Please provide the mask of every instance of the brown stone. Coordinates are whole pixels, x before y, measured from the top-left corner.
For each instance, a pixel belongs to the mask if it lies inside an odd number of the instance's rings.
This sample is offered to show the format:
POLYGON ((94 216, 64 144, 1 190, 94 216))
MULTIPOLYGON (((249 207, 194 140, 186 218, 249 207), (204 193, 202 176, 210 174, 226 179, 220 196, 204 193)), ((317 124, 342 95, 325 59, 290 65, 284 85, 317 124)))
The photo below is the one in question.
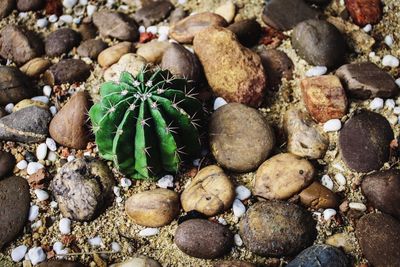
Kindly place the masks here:
POLYGON ((81 82, 85 81, 90 75, 90 66, 82 60, 78 59, 64 59, 57 63, 58 64, 53 65, 44 73, 43 78, 46 84, 53 85, 58 85, 66 83, 70 83, 81 82))
POLYGON ((343 117, 347 112, 348 101, 344 90, 340 82, 339 78, 333 75, 326 75, 324 76, 312 77, 301 80, 301 84, 302 94, 306 108, 315 121, 324 123, 329 120, 343 117))
POLYGON ((15 4, 16 6, 15 0, 2 0, 4 1, 0 1, 0 19, 7 17, 12 11, 15 8, 15 4))
POLYGON ((79 47, 77 49, 77 53, 82 57, 88 57, 92 59, 96 59, 101 52, 107 48, 107 44, 101 40, 99 39, 90 39, 81 43, 79 47))
POLYGON ((381 0, 345 0, 346 7, 355 24, 360 26, 364 26, 368 24, 374 24, 378 23, 381 19, 382 15, 382 5, 381 0))
POLYGON ((100 66, 104 67, 108 67, 118 62, 119 59, 124 55, 131 52, 133 50, 133 46, 132 43, 128 42, 121 42, 104 50, 99 54, 97 59, 100 66))
POLYGON ((15 158, 11 153, 4 151, 0 151, 0 179, 4 178, 3 177, 11 172, 12 172, 16 162, 15 158))
POLYGON ((318 182, 314 182, 306 188, 299 194, 301 203, 306 206, 314 209, 318 209, 323 208, 323 209, 330 208, 334 208, 338 206, 338 202, 336 197, 334 193, 330 190, 318 182))
POLYGON ((135 21, 127 15, 122 13, 109 11, 110 10, 102 10, 93 14, 93 20, 94 24, 98 27, 100 34, 105 37, 109 37, 118 39, 124 41, 135 41, 139 37, 139 33, 135 21))
POLYGON ((51 64, 50 60, 43 58, 34 58, 26 63, 22 66, 21 66, 20 70, 28 76, 31 77, 37 77, 48 69, 51 65, 51 64))

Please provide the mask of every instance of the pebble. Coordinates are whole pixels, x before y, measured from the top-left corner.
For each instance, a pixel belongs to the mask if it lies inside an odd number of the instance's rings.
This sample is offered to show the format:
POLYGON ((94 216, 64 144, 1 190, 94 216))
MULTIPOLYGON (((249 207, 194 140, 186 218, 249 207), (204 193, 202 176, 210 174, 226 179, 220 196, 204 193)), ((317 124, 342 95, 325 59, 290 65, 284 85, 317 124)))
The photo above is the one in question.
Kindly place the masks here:
POLYGON ((384 100, 381 98, 375 98, 370 102, 370 106, 369 106, 371 110, 379 110, 383 108, 384 106, 384 100))
POLYGON ((46 86, 43 86, 43 93, 46 97, 50 97, 52 92, 52 87, 48 85, 44 85, 46 86))
POLYGON ((393 37, 390 35, 386 35, 384 39, 385 44, 389 46, 390 47, 392 47, 393 43, 393 37))
POLYGON ((213 109, 216 110, 221 107, 227 104, 227 102, 221 97, 217 97, 214 102, 213 109))
POLYGON ((70 84, 78 82, 84 82, 91 74, 90 70, 90 66, 82 60, 78 59, 73 59, 63 59, 58 62, 50 67, 44 74, 43 78, 44 82, 50 85, 60 85, 66 83, 70 83, 70 84))
POLYGON ((140 71, 142 69, 148 64, 146 60, 142 57, 136 54, 132 53, 127 53, 122 56, 118 61, 118 62, 114 64, 105 71, 103 76, 106 81, 111 81, 118 82, 120 77, 121 73, 125 71, 129 72, 134 76, 136 76, 140 71))
POLYGON ((306 77, 311 77, 324 75, 327 71, 328 70, 327 67, 323 66, 316 66, 312 68, 308 70, 307 70, 306 74, 305 72, 306 77))
MULTIPOLYGON (((262 32, 262 28, 260 24, 254 19, 243 19, 245 20, 240 20, 228 26, 228 29, 235 33, 236 36, 241 44, 247 47, 252 47, 257 44, 261 36, 262 32)), ((267 52, 268 49, 263 50, 267 52)))
POLYGON ((98 236, 88 239, 89 246, 90 245, 93 247, 97 247, 101 246, 103 242, 101 237, 99 236, 98 236))
POLYGON ((147 1, 146 5, 136 10, 136 11, 133 17, 138 24, 146 26, 153 25, 157 24, 166 18, 171 12, 174 8, 174 6, 170 1, 166 0, 162 0, 158 1, 147 1))
POLYGON ((35 221, 39 214, 39 207, 36 205, 32 205, 34 206, 31 206, 29 211, 28 220, 32 222, 33 221, 35 221))
POLYGON ((121 246, 118 244, 120 243, 114 242, 111 243, 111 248, 113 252, 120 252, 121 250, 121 246))
POLYGON ((239 234, 235 234, 234 237, 234 241, 235 245, 241 247, 243 245, 243 241, 240 236, 239 234))
POLYGON ((59 21, 62 22, 66 23, 67 24, 71 24, 73 22, 74 18, 70 15, 62 15, 59 17, 59 21))
POLYGON ((325 209, 323 213, 324 220, 327 221, 328 221, 333 218, 336 214, 337 213, 335 209, 327 208, 329 209, 325 209))
POLYGON ((33 247, 28 251, 28 255, 30 260, 33 265, 35 265, 46 260, 47 256, 46 255, 41 247, 33 247))
POLYGON ((54 106, 50 106, 50 108, 49 109, 53 117, 54 116, 57 114, 57 108, 54 106))
POLYGON ((142 230, 138 233, 140 235, 138 236, 144 237, 153 236, 158 234, 159 232, 159 228, 146 228, 142 230))
POLYGON ((18 262, 24 259, 26 253, 28 248, 24 245, 21 245, 13 249, 11 253, 11 257, 14 262, 18 262))
POLYGON ((4 108, 7 113, 12 113, 13 112, 14 104, 12 103, 10 103, 6 105, 5 108, 4 108))
POLYGON ((226 2, 215 9, 215 13, 221 16, 230 24, 233 20, 235 16, 236 12, 236 8, 235 4, 231 1, 226 1, 226 2))
POLYGON ((339 184, 337 185, 344 186, 346 185, 346 179, 342 173, 337 173, 336 175, 335 173, 335 177, 334 175, 336 182, 339 184))
POLYGON ((40 163, 38 162, 29 162, 28 166, 27 167, 27 171, 28 175, 31 175, 37 172, 40 169, 45 167, 40 163))
POLYGON ((242 185, 240 185, 235 188, 236 195, 236 199, 243 200, 241 201, 248 199, 251 195, 251 191, 246 187, 242 185))
POLYGON ((235 217, 240 218, 244 215, 246 211, 246 207, 244 205, 239 199, 235 199, 233 202, 232 209, 235 216, 235 217))
POLYGON ((39 28, 43 28, 47 27, 48 23, 48 22, 47 18, 41 18, 37 20, 36 24, 39 28))
POLYGON ((341 123, 342 122, 338 119, 330 119, 324 123, 323 128, 324 132, 335 132, 340 130, 342 126, 341 123))
POLYGON ((386 99, 385 102, 385 107, 390 110, 393 110, 394 109, 396 104, 394 100, 392 99, 386 99))
POLYGON ((56 161, 58 157, 58 156, 54 151, 50 151, 48 154, 47 159, 52 162, 56 161))
POLYGON ((58 21, 58 16, 54 14, 50 16, 49 17, 49 22, 54 23, 58 21))
POLYGON ((349 208, 352 209, 360 211, 366 211, 367 208, 365 204, 358 202, 350 202, 349 204, 349 208))
POLYGON ((114 38, 124 41, 135 41, 139 36, 139 34, 136 23, 133 19, 124 13, 116 12, 104 9, 105 10, 98 11, 93 14, 93 22, 98 28, 100 33, 103 37, 107 37, 114 38))
POLYGON ((334 190, 333 189, 334 184, 332 180, 329 176, 330 175, 323 175, 321 179, 321 184, 330 190, 334 190))
MULTIPOLYGON (((65 53, 68 53, 74 47, 78 46, 81 38, 79 33, 69 28, 62 28, 52 32, 48 35, 45 41, 45 47, 46 55, 53 57, 60 56, 65 53)), ((66 20, 65 14, 59 18, 66 20)), ((72 23, 72 16, 71 21, 72 23)))
POLYGON ((91 5, 90 3, 87 7, 87 14, 90 18, 97 10, 97 6, 95 5, 91 5))
POLYGON ((133 47, 132 43, 128 42, 121 42, 102 51, 98 56, 98 63, 103 67, 109 67, 119 61, 123 55, 130 53, 133 48, 133 47))
POLYGON ((57 146, 55 141, 51 138, 46 138, 46 143, 45 143, 50 151, 55 151, 57 150, 57 146))
POLYGON ((49 102, 49 98, 46 96, 34 96, 36 97, 32 97, 31 100, 38 101, 43 102, 41 103, 48 104, 49 102))
POLYGON ((399 65, 399 60, 398 58, 391 55, 385 55, 382 60, 382 65, 385 66, 391 67, 393 68, 397 68, 399 65))
POLYGON ((120 182, 121 186, 125 188, 129 188, 132 184, 132 183, 131 179, 125 178, 121 178, 120 182))
POLYGON ((59 224, 59 229, 61 233, 61 234, 66 235, 70 234, 71 232, 71 220, 67 218, 61 218, 59 224))
POLYGON ((336 196, 332 191, 328 189, 324 186, 317 182, 313 182, 310 186, 301 191, 299 195, 301 203, 307 207, 310 207, 317 210, 321 208, 333 208, 337 207, 338 203, 336 196))
POLYGON ((47 148, 48 150, 46 143, 42 143, 38 145, 36 149, 36 156, 38 160, 44 160, 46 158, 47 154, 47 148))
POLYGON ((365 25, 362 29, 364 29, 362 30, 368 33, 369 32, 372 30, 372 25, 370 24, 365 25))
POLYGON ((72 9, 78 2, 78 0, 63 0, 63 2, 62 2, 64 7, 68 9, 72 9))
POLYGON ((19 161, 16 165, 16 166, 19 170, 23 170, 27 168, 28 164, 26 160, 23 160, 19 161))
POLYGON ((174 182, 173 184, 174 177, 171 175, 166 175, 164 176, 157 181, 157 186, 159 186, 161 188, 173 188, 174 186, 174 182))
POLYGON ((45 191, 41 189, 35 189, 34 192, 36 196, 39 201, 44 201, 48 199, 49 198, 49 194, 45 191))
POLYGON ((295 259, 288 263, 287 267, 297 267, 301 266, 314 267, 320 266, 339 267, 346 267, 351 266, 349 261, 345 253, 344 253, 339 249, 332 246, 327 245, 323 244, 317 244, 307 248, 297 255, 295 259))

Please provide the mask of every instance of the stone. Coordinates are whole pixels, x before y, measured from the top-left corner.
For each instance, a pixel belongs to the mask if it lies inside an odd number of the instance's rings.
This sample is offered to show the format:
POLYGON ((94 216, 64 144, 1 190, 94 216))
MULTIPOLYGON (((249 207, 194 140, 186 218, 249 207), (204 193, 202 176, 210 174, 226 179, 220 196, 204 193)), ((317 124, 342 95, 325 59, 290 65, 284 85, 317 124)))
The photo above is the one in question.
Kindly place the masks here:
POLYGON ((35 143, 44 141, 46 139, 48 132, 48 125, 50 121, 52 116, 47 110, 34 106, 30 106, 15 112, 14 112, 9 115, 5 116, 0 119, 0 140, 12 141, 26 143, 35 143))
POLYGON ((51 260, 39 264, 38 267, 84 267, 84 265, 82 263, 74 261, 64 260, 51 260))
POLYGON ((133 76, 135 76, 147 65, 147 61, 142 57, 136 54, 130 53, 128 53, 121 57, 118 62, 114 64, 110 67, 104 72, 104 80, 107 81, 113 81, 118 82, 121 74, 124 71, 130 72, 133 76))
POLYGON ((179 197, 177 193, 171 190, 160 188, 152 190, 141 192, 133 195, 129 197, 125 204, 125 211, 129 218, 136 224, 148 227, 161 227, 169 224, 178 216, 180 208, 179 197))
POLYGON ((100 66, 104 67, 108 67, 118 62, 119 59, 124 55, 133 51, 133 47, 132 43, 128 42, 121 42, 104 50, 99 54, 97 59, 100 66))
POLYGON ((96 59, 101 52, 107 48, 107 44, 106 43, 99 39, 88 39, 80 44, 77 50, 77 53, 82 57, 88 57, 92 59, 96 59))
POLYGON ((139 35, 138 29, 136 24, 134 20, 127 15, 122 13, 114 12, 106 10, 101 11, 93 13, 93 22, 97 27, 101 35, 105 37, 115 38, 119 40, 126 41, 134 41, 138 39, 139 35))
POLYGON ((310 162, 295 155, 288 153, 282 153, 272 157, 263 163, 258 169, 256 173, 254 182, 253 195, 266 199, 275 200, 273 199, 283 200, 291 197, 312 183, 315 173, 314 168, 310 162))
POLYGON ((272 90, 277 91, 282 83, 282 79, 286 79, 288 81, 292 79, 294 70, 294 65, 292 61, 285 52, 275 49, 263 49, 259 54, 268 80, 267 87, 272 90))
POLYGON ((11 153, 4 151, 0 151, 0 180, 6 176, 8 174, 12 173, 12 169, 13 170, 16 163, 16 159, 15 158, 11 153))
POLYGON ((45 0, 17 0, 17 7, 18 11, 24 12, 31 11, 35 11, 39 10, 43 8, 45 4, 45 0))
POLYGON ((258 255, 263 256, 281 257, 282 256, 295 255, 304 249, 312 245, 317 235, 316 224, 312 217, 311 213, 297 205, 289 203, 274 201, 262 201, 256 203, 248 209, 245 215, 240 222, 240 234, 246 247, 252 252, 258 255))
POLYGON ((31 106, 35 106, 43 109, 48 110, 48 106, 47 104, 40 101, 38 101, 30 99, 25 99, 17 103, 14 107, 12 111, 15 112, 16 112, 27 107, 31 106))
POLYGON ((187 11, 180 7, 177 7, 171 12, 169 17, 168 19, 170 23, 170 25, 172 25, 183 19, 188 15, 187 11))
POLYGON ((346 43, 344 38, 338 29, 327 21, 313 19, 301 22, 293 29, 292 36, 292 45, 300 57, 306 60, 309 64, 317 66, 325 66, 329 68, 335 67, 343 63, 345 59, 346 49, 346 43))
POLYGON ((219 15, 225 19, 228 23, 229 24, 232 22, 236 14, 236 7, 234 3, 231 1, 229 0, 224 3, 216 8, 215 10, 215 14, 219 15))
POLYGON ((348 101, 343 87, 338 77, 333 75, 325 75, 321 76, 305 78, 301 82, 301 89, 304 102, 307 110, 313 119, 320 123, 323 123, 331 119, 339 119, 346 115, 348 106, 348 101))
POLYGON ((348 167, 357 172, 367 172, 379 169, 389 159, 390 149, 390 143, 393 139, 394 135, 389 122, 380 114, 370 111, 362 110, 346 122, 339 135, 339 147, 342 158, 348 167))
POLYGON ((336 208, 338 205, 338 201, 336 195, 330 190, 318 182, 313 182, 311 185, 301 191, 299 195, 301 203, 307 207, 312 207, 310 208, 317 209, 336 208))
POLYGON ((377 24, 381 20, 383 9, 382 11, 382 6, 381 0, 346 0, 345 2, 347 11, 348 11, 354 23, 362 27, 368 24, 377 24))
POLYGON ((368 201, 374 208, 378 209, 383 212, 389 214, 398 219, 400 219, 400 208, 397 204, 400 200, 400 171, 396 169, 381 171, 366 175, 363 179, 361 186, 362 192, 368 201))
POLYGON ((254 107, 258 107, 264 99, 265 89, 267 81, 261 61, 260 57, 254 52, 249 49, 242 46, 238 41, 234 33, 222 27, 209 27, 196 35, 194 39, 194 50, 203 66, 206 78, 215 95, 219 96, 230 102, 237 102, 254 107), (230 76, 230 80, 225 78, 230 76))
POLYGON ((146 59, 147 62, 155 63, 156 64, 160 63, 166 50, 170 47, 170 43, 166 41, 161 41, 153 40, 153 41, 142 44, 141 43, 136 51, 137 55, 141 56, 146 59))
POLYGON ((398 249, 398 245, 400 241, 400 223, 392 217, 388 215, 379 213, 369 213, 371 214, 364 215, 358 222, 356 226, 356 235, 363 254, 370 264, 377 267, 392 266, 400 266, 400 252, 398 249))
POLYGON ((256 267, 256 265, 248 262, 236 260, 232 261, 221 261, 217 262, 212 266, 217 267, 256 267))
POLYGON ((244 19, 246 20, 241 20, 234 23, 228 26, 227 29, 231 30, 236 36, 239 41, 242 45, 247 47, 251 47, 257 44, 261 36, 262 32, 262 28, 260 24, 254 19, 244 19))
POLYGON ((10 103, 14 103, 18 102, 23 99, 32 97, 34 92, 30 87, 31 87, 30 81, 29 81, 28 77, 24 75, 21 71, 14 67, 0 66, 0 105, 6 105, 10 103))
POLYGON ((278 30, 285 31, 291 29, 301 22, 306 20, 311 19, 317 18, 320 14, 317 10, 312 8, 308 5, 302 0, 271 0, 267 1, 263 11, 262 18, 265 23, 278 30))
POLYGON ((327 238, 325 242, 328 246, 329 245, 340 248, 344 250, 344 252, 348 253, 355 252, 356 248, 356 244, 354 242, 353 238, 348 233, 344 232, 342 233, 337 233, 327 238))
POLYGON ((235 196, 235 189, 233 184, 229 177, 224 172, 221 168, 215 165, 209 165, 199 171, 188 186, 184 190, 181 195, 182 208, 187 212, 195 210, 207 216, 213 216, 222 213, 232 207, 235 196))
POLYGON ((346 90, 350 96, 359 99, 366 99, 378 97, 383 98, 390 98, 398 95, 399 91, 399 87, 397 86, 393 77, 373 63, 369 62, 346 64, 337 69, 335 73, 340 79, 346 90))
POLYGON ((27 76, 36 78, 38 77, 48 69, 51 65, 51 64, 50 60, 43 58, 34 58, 29 61, 19 68, 27 76))
POLYGON ((79 33, 69 28, 61 28, 49 34, 45 41, 45 51, 47 56, 52 57, 61 56, 62 54, 66 54, 74 47, 78 46, 81 38, 79 33))
POLYGON ((140 256, 132 259, 130 259, 121 263, 113 264, 109 267, 162 267, 158 262, 148 257, 144 256, 140 256))
POLYGON ((204 12, 202 13, 198 13, 185 18, 176 23, 170 27, 169 34, 171 38, 181 43, 192 43, 195 35, 208 27, 215 26, 225 27, 227 24, 226 20, 222 17, 214 13, 208 12, 204 12))
POLYGON ((18 65, 22 65, 30 60, 43 54, 43 45, 42 41, 34 32, 26 30, 25 29, 15 25, 8 25, 1 29, 0 36, 0 56, 13 61, 18 65))
POLYGON ((312 159, 316 159, 323 158, 328 148, 329 142, 328 136, 317 128, 317 125, 306 112, 304 112, 296 108, 291 108, 285 113, 284 118, 283 127, 287 135, 287 151, 298 156, 312 159))
POLYGON ((270 154, 275 144, 275 136, 271 127, 257 110, 238 103, 229 103, 217 109, 212 115, 209 127, 209 137, 211 152, 219 164, 223 167, 236 172, 248 172, 257 168, 261 163, 265 161, 270 154))
POLYGON ((15 0, 2 0, 4 1, 0 1, 0 19, 2 19, 8 16, 12 11, 15 7, 16 5, 15 0))
POLYGON ((72 220, 81 221, 89 221, 95 218, 106 206, 113 196, 113 187, 115 183, 113 176, 107 165, 102 161, 86 157, 73 160, 63 165, 51 183, 51 188, 60 210, 63 216, 72 220))
POLYGON ((30 195, 28 182, 23 178, 14 176, 1 180, 0 181, 0 218, 1 216, 0 225, 0 250, 5 245, 15 239, 22 231, 28 218, 29 208, 30 210, 30 195))
POLYGON ((344 253, 339 249, 332 246, 327 245, 323 244, 317 244, 319 245, 314 245, 304 250, 299 254, 297 255, 295 259, 290 262, 286 267, 296 267, 300 266, 315 267, 323 266, 338 267, 349 267, 349 261, 344 253))
POLYGON ((68 83, 84 82, 90 75, 90 66, 83 61, 79 59, 63 59, 56 64, 51 66, 44 74, 43 78, 46 84, 53 85, 58 85, 68 83))
POLYGON ((186 254, 193 257, 205 259, 212 259, 217 258, 229 252, 234 244, 233 238, 233 234, 228 227, 202 219, 192 219, 184 222, 179 225, 175 233, 174 241, 178 248, 186 254))
POLYGON ((136 11, 133 17, 139 24, 143 24, 146 28, 152 25, 155 25, 160 22, 166 18, 167 18, 170 13, 174 8, 174 6, 170 1, 166 0, 161 0, 157 1, 151 1, 136 11))
POLYGON ((98 29, 97 28, 93 23, 82 23, 78 28, 78 32, 79 32, 81 36, 83 41, 85 41, 91 39, 95 39, 97 36, 98 29))
POLYGON ((203 75, 202 67, 199 60, 196 55, 191 52, 181 45, 176 43, 171 43, 164 53, 162 58, 161 65, 162 69, 168 69, 171 73, 180 77, 184 77, 198 84, 201 80, 203 75))

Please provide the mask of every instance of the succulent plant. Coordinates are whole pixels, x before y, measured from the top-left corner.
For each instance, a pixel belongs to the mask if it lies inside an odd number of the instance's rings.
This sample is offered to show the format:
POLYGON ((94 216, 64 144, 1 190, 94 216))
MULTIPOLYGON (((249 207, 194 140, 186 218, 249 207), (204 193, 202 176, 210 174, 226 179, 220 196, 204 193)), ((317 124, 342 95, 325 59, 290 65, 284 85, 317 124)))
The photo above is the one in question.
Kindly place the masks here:
POLYGON ((145 68, 140 71, 136 77, 126 71, 122 73, 118 83, 112 82, 107 82, 101 85, 100 90, 101 101, 91 107, 89 113, 96 141, 100 155, 107 160, 112 160, 122 173, 135 179, 142 179, 149 178, 162 171, 177 172, 184 157, 196 157, 200 153, 201 147, 198 129, 202 114, 202 103, 194 97, 187 80, 173 76, 169 71, 159 69, 152 71, 145 68))

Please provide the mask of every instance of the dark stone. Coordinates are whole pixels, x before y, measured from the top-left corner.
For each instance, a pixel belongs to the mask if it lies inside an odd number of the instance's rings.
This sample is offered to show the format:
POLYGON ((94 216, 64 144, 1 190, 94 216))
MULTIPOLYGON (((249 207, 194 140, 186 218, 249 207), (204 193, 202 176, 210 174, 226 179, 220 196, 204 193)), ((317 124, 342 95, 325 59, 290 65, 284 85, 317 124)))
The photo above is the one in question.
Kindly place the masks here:
POLYGON ((83 267, 86 266, 79 262, 64 260, 51 260, 39 264, 38 267, 83 267))
POLYGON ((48 84, 52 85, 59 84, 81 82, 85 81, 90 75, 90 66, 83 61, 79 59, 65 59, 60 61, 60 62, 56 64, 51 66, 44 74, 44 81, 48 84))
POLYGON ((0 105, 6 105, 9 103, 16 103, 24 99, 29 98, 33 96, 33 90, 30 89, 30 84, 27 77, 17 68, 13 67, 4 66, 0 66, 0 105))
POLYGON ((170 1, 166 0, 163 0, 159 1, 153 1, 147 4, 135 12, 137 13, 134 14, 134 18, 139 24, 143 24, 146 27, 156 24, 166 18, 174 8, 174 6, 170 1))
POLYGON ((0 19, 7 17, 12 11, 15 7, 15 0, 3 0, 1 1, 0 2, 0 19))
POLYGON ((340 67, 335 74, 341 79, 342 83, 349 94, 351 96, 358 99, 365 99, 377 97, 386 98, 397 96, 399 92, 399 88, 396 84, 392 76, 373 63, 368 62, 347 64, 340 67))
POLYGON ((276 29, 285 31, 291 29, 301 22, 306 20, 311 19, 317 18, 320 14, 317 10, 312 8, 306 4, 303 0, 267 0, 263 12, 262 18, 265 23, 276 29))
POLYGON ((15 157, 10 153, 5 151, 0 151, 0 179, 2 179, 6 175, 11 173, 16 163, 15 157))
POLYGON ((269 89, 274 90, 278 90, 281 84, 282 78, 284 78, 289 81, 293 78, 294 65, 291 59, 287 56, 285 52, 279 50, 273 49, 263 49, 259 54, 261 58, 262 63, 268 79, 267 85, 269 89))
POLYGON ((27 143, 34 143, 41 142, 45 140, 48 134, 48 125, 52 117, 50 113, 46 110, 42 108, 35 106, 30 106, 17 111, 12 113, 0 119, 0 140, 20 142, 27 143))
POLYGON ((138 39, 139 35, 138 28, 136 22, 126 14, 104 10, 103 11, 95 12, 93 15, 93 22, 99 30, 101 35, 105 37, 115 38, 124 41, 134 41, 138 39))
POLYGON ((81 36, 83 41, 85 41, 91 39, 95 39, 97 36, 98 29, 97 28, 93 23, 83 23, 79 26, 78 31, 81 36))
POLYGON ((308 20, 298 24, 293 30, 292 35, 292 44, 300 57, 304 59, 310 64, 317 66, 324 66, 331 68, 339 65, 343 63, 345 59, 346 49, 346 43, 344 38, 337 28, 328 22, 321 20, 308 20))
POLYGON ((214 264, 213 266, 216 267, 256 267, 256 265, 248 262, 236 260, 232 261, 220 261, 214 264))
POLYGON ((96 59, 99 54, 105 49, 107 48, 107 44, 101 40, 99 39, 90 39, 85 41, 78 47, 77 52, 81 57, 88 57, 92 59, 96 59))
POLYGON ((21 177, 13 176, 0 181, 0 249, 9 242, 13 241, 22 231, 27 220, 30 207, 30 199, 29 186, 27 180, 21 177))
POLYGON ((362 110, 346 122, 339 135, 339 146, 342 158, 348 167, 358 172, 367 172, 379 169, 389 158, 390 149, 389 145, 394 136, 393 132, 389 123, 383 116, 377 113, 365 110, 362 110))
POLYGON ((251 47, 257 44, 260 38, 262 31, 261 25, 254 19, 246 19, 234 23, 229 26, 228 29, 235 33, 238 39, 241 44, 247 47, 251 47))
POLYGON ((202 213, 195 210, 190 210, 192 211, 186 212, 188 213, 178 218, 178 224, 180 224, 188 220, 195 219, 207 219, 208 217, 202 213))
POLYGON ((31 11, 35 11, 39 10, 43 8, 45 4, 45 0, 17 0, 17 7, 18 11, 24 12, 31 11))
POLYGON ((323 266, 336 267, 350 267, 349 261, 344 253, 339 249, 332 246, 322 244, 320 245, 314 245, 304 250, 293 260, 285 267, 297 267, 301 266, 308 267, 319 267, 323 266))
POLYGON ((38 160, 36 156, 32 152, 26 151, 25 152, 24 156, 25 158, 25 159, 28 163, 33 162, 37 162, 38 160))
POLYGON ((46 38, 45 43, 45 47, 46 55, 53 57, 59 56, 70 51, 73 47, 78 46, 81 38, 79 33, 71 29, 67 28, 62 28, 53 32, 46 38))

